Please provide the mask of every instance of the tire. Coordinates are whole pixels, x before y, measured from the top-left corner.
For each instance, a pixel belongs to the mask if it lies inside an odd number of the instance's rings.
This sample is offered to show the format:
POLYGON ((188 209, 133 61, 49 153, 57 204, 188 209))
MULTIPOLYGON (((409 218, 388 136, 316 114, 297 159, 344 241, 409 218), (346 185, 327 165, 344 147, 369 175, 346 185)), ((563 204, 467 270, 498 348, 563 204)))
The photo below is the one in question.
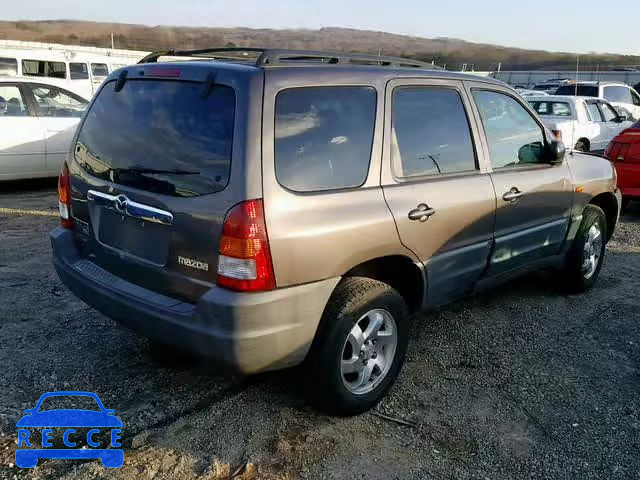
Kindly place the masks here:
POLYGON ((574 150, 584 152, 589 152, 589 148, 587 144, 584 140, 579 140, 576 144, 574 148, 574 150))
POLYGON ((364 277, 349 277, 340 282, 333 293, 326 307, 315 339, 306 360, 305 379, 309 401, 318 409, 331 414, 346 416, 355 415, 371 409, 379 402, 396 380, 404 362, 408 341, 408 313, 406 304, 398 292, 387 284, 364 277), (381 325, 376 333, 375 325, 381 325), (344 373, 353 368, 353 373, 344 373))
POLYGON ((621 207, 621 213, 626 213, 630 204, 631 200, 629 197, 623 197, 621 207))
POLYGON ((592 287, 596 282, 604 260, 607 235, 607 224, 604 212, 598 207, 594 205, 587 205, 584 210, 581 224, 568 252, 563 270, 563 285, 568 293, 583 293, 592 287), (587 255, 587 248, 591 248, 591 254, 587 255), (600 236, 596 237, 598 231, 600 236), (589 239, 589 245, 586 244, 589 239))

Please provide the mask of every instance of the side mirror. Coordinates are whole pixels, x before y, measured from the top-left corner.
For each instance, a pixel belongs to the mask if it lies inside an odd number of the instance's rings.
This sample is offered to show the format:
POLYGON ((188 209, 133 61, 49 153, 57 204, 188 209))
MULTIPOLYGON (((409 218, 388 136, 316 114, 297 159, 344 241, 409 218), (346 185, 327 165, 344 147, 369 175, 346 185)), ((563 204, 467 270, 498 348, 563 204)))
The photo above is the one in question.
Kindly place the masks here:
POLYGON ((35 413, 35 408, 33 409, 26 409, 23 411, 27 414, 31 414, 35 413))
POLYGON ((621 114, 616 118, 615 122, 620 123, 627 121, 628 119, 626 115, 621 114))
POLYGON ((566 150, 564 143, 557 140, 553 140, 548 143, 547 148, 547 159, 550 164, 556 164, 560 163, 564 160, 565 156, 566 150))

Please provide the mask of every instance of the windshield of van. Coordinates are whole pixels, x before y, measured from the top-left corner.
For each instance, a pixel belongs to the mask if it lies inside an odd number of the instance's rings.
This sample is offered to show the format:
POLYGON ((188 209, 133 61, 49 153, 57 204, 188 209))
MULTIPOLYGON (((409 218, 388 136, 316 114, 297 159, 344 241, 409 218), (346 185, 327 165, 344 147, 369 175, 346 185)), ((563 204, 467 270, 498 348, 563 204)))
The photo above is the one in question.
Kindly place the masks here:
POLYGON ((81 128, 75 150, 75 159, 91 175, 117 183, 161 194, 186 197, 213 193, 226 188, 230 169, 235 109, 235 93, 231 87, 217 85, 204 97, 202 83, 180 81, 128 80, 121 91, 115 92, 115 80, 106 84, 92 105, 81 128))

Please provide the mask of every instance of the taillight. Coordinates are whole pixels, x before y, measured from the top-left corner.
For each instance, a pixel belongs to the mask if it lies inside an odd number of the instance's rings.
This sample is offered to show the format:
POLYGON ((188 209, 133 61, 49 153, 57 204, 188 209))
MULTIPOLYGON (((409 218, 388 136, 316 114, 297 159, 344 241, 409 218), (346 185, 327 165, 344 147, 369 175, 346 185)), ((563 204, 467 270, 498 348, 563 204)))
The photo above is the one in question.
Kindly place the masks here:
POLYGON ((607 158, 611 159, 610 154, 614 144, 614 142, 609 142, 606 148, 605 147, 604 156, 607 158))
POLYGON ((64 228, 73 229, 74 227, 74 222, 71 215, 71 199, 70 176, 68 167, 66 163, 64 163, 58 180, 58 196, 59 212, 61 220, 61 224, 64 228))
POLYGON ((562 132, 561 130, 552 130, 553 135, 555 136, 557 140, 562 141, 563 141, 563 137, 562 132))
POLYGON ((217 280, 218 285, 231 290, 242 291, 263 291, 275 289, 275 281, 265 222, 263 204, 262 200, 249 200, 236 205, 226 215, 219 247, 218 273, 217 280))

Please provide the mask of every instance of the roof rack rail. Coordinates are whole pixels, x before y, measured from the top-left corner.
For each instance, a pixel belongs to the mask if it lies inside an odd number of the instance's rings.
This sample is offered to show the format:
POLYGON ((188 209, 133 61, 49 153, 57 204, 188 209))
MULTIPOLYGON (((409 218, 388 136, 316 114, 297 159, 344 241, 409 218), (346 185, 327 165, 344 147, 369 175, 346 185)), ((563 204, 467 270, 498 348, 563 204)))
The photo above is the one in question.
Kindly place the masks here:
POLYGON ((252 61, 258 67, 281 65, 310 64, 321 64, 332 65, 341 64, 420 68, 434 70, 442 70, 442 68, 430 63, 398 57, 324 51, 277 49, 246 47, 227 47, 223 48, 214 48, 191 50, 173 50, 152 52, 137 63, 156 63, 160 57, 168 56, 181 57, 191 57, 215 60, 252 61))

